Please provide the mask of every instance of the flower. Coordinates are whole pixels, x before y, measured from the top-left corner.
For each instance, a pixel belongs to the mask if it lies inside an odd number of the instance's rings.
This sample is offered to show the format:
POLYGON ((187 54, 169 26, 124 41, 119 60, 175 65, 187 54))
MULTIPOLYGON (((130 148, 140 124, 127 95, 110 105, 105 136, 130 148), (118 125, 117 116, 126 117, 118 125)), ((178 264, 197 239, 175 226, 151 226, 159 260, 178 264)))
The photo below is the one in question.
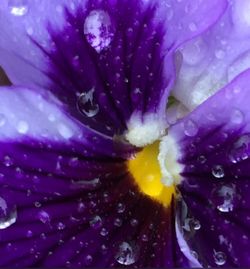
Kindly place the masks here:
MULTIPOLYGON (((168 116, 165 112, 170 90, 175 86, 174 95, 190 109, 194 109, 208 95, 218 90, 217 83, 202 88, 193 82, 203 81, 204 70, 220 64, 217 60, 202 63, 198 59, 193 70, 200 70, 199 80, 195 79, 189 65, 196 59, 187 57, 191 47, 204 39, 215 40, 222 24, 227 26, 228 18, 239 18, 241 32, 234 30, 239 38, 248 31, 244 28, 247 18, 239 16, 248 4, 244 0, 242 5, 227 5, 227 1, 182 1, 90 0, 61 1, 36 0, 4 1, 0 8, 0 63, 14 85, 0 89, 0 185, 0 232, 1 266, 107 267, 124 265, 134 267, 249 266, 248 250, 249 246, 248 172, 249 162, 249 134, 248 84, 250 73, 246 65, 240 66, 228 80, 222 82, 224 87, 190 113, 169 127, 168 116), (186 98, 184 83, 193 96, 198 92, 203 99, 186 98)), ((235 60, 244 50, 245 46, 231 57, 235 60)), ((215 53, 216 58, 223 58, 221 53, 215 53)))

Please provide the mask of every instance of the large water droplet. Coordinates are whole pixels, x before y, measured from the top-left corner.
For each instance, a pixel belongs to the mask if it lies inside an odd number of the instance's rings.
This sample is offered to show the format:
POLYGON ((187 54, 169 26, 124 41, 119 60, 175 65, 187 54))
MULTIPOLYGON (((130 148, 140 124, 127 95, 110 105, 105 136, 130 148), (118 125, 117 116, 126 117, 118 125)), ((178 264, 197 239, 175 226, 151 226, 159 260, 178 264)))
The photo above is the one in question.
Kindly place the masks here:
POLYGON ((196 135, 198 132, 198 128, 196 124, 191 120, 188 120, 184 122, 184 132, 186 135, 191 137, 196 135))
POLYGON ((213 254, 214 260, 216 264, 217 265, 221 266, 225 264, 226 260, 226 255, 225 253, 220 251, 218 252, 214 251, 214 256, 213 254))
POLYGON ((135 263, 137 261, 138 257, 138 250, 135 244, 133 243, 123 242, 119 245, 118 250, 118 251, 115 257, 115 258, 119 264, 124 265, 131 265, 135 263))
POLYGON ((111 42, 114 35, 114 33, 110 17, 108 13, 102 10, 94 10, 90 12, 88 16, 85 20, 84 27, 84 33, 88 42, 98 53, 109 46, 111 42))
POLYGON ((223 178, 224 176, 224 170, 222 166, 220 165, 215 165, 214 167, 213 165, 212 171, 212 175, 217 178, 223 178))
POLYGON ((94 94, 94 89, 93 87, 90 91, 82 93, 78 98, 77 105, 79 111, 84 115, 88 117, 93 117, 97 115, 99 111, 99 105, 95 102, 93 94, 94 94))
POLYGON ((6 201, 1 197, 0 198, 0 229, 4 229, 9 227, 16 222, 17 216, 17 211, 16 206, 12 206, 8 205, 6 201))
POLYGON ((11 14, 15 15, 16 16, 24 16, 28 11, 28 7, 27 0, 9 0, 8 2, 8 6, 11 14))

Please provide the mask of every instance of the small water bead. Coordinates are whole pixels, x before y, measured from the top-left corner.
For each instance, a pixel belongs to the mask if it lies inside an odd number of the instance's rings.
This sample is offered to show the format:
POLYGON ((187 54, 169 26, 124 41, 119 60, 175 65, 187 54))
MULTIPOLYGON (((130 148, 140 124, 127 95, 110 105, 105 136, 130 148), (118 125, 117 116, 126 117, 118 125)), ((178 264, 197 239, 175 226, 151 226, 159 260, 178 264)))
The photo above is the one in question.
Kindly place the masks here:
POLYGON ((96 229, 100 229, 103 223, 102 224, 102 220, 100 216, 97 215, 95 216, 91 219, 89 223, 92 228, 96 229))
POLYGON ((97 115, 99 111, 99 105, 95 102, 94 97, 94 89, 93 87, 90 91, 82 93, 78 98, 77 103, 78 110, 84 115, 91 118, 97 115))
POLYGON ((100 234, 101 235, 104 237, 108 235, 109 233, 107 229, 106 228, 102 228, 100 234))
POLYGON ((27 237, 30 238, 33 236, 33 232, 30 230, 28 230, 26 234, 27 237))
POLYGON ((232 163, 236 163, 247 159, 249 157, 250 151, 250 134, 246 134, 242 136, 239 139, 234 142, 230 150, 229 155, 228 155, 230 160, 232 163))
POLYGON ((231 122, 235 124, 241 124, 243 122, 244 118, 244 114, 238 109, 234 109, 231 115, 231 122))
POLYGON ((44 212, 43 210, 38 213, 38 218, 41 222, 45 224, 49 224, 50 222, 50 218, 49 214, 45 211, 44 212))
POLYGON ((224 58, 226 54, 227 53, 223 50, 219 49, 220 50, 216 50, 215 53, 215 57, 220 60, 224 58))
POLYGON ((111 19, 108 13, 102 10, 94 10, 89 13, 89 14, 85 20, 84 25, 84 34, 89 44, 99 53, 110 45, 114 35, 114 31, 112 26, 111 19))
POLYGON ((221 266, 225 264, 226 262, 226 255, 225 253, 220 251, 218 252, 214 251, 214 254, 213 255, 215 264, 221 266))
POLYGON ((87 266, 91 265, 91 264, 93 261, 93 257, 90 255, 86 255, 84 261, 86 266, 87 264, 87 266))
POLYGON ((28 10, 28 5, 27 0, 9 0, 8 2, 8 6, 11 14, 15 16, 25 16, 23 15, 27 14, 28 10))
POLYGON ((0 198, 0 229, 5 229, 9 227, 16 222, 17 216, 17 211, 16 206, 10 205, 7 204, 6 200, 1 197, 0 198))
POLYGON ((135 263, 137 261, 138 257, 138 250, 134 243, 123 242, 119 245, 118 250, 117 254, 116 252, 115 258, 118 263, 122 265, 131 265, 135 263))
POLYGON ((236 190, 234 185, 232 184, 230 185, 225 185, 216 190, 214 194, 214 198, 217 200, 215 202, 218 210, 221 212, 229 212, 233 210, 236 197, 236 190))
POLYGON ((195 24, 197 23, 191 22, 188 26, 190 31, 193 32, 197 31, 198 29, 197 25, 195 24))
POLYGON ((212 175, 216 178, 223 178, 225 176, 223 166, 219 165, 215 165, 214 167, 213 165, 212 171, 212 175))
POLYGON ((64 230, 66 226, 64 223, 60 222, 57 224, 58 231, 59 230, 64 230))
POLYGON ((196 135, 198 132, 198 128, 196 124, 196 122, 195 124, 192 120, 188 120, 184 122, 184 131, 185 135, 192 137, 196 135))
POLYGON ((135 227, 136 226, 137 226, 139 222, 138 221, 137 219, 132 219, 130 222, 131 226, 135 227))
POLYGON ((117 208, 117 212, 121 214, 122 212, 123 214, 126 208, 126 206, 122 203, 118 203, 117 208))
POLYGON ((122 223, 122 219, 118 218, 117 217, 114 221, 114 226, 119 227, 121 227, 123 222, 122 223))
POLYGON ((6 123, 6 119, 5 115, 0 113, 0 127, 3 127, 6 123))
POLYGON ((6 167, 9 167, 13 165, 14 163, 10 156, 6 155, 4 158, 4 162, 3 162, 6 167))

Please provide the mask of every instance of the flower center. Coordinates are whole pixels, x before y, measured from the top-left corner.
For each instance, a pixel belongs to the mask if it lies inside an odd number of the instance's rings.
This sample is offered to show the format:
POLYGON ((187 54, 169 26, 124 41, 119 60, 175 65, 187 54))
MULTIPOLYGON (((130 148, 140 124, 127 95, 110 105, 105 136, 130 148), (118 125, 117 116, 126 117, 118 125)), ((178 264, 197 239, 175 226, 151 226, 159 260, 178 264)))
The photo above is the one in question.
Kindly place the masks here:
POLYGON ((163 178, 164 180, 164 175, 161 168, 160 164, 158 160, 160 155, 159 154, 160 143, 161 142, 157 141, 154 143, 144 147, 143 150, 136 154, 135 157, 128 161, 128 168, 134 179, 142 192, 166 206, 170 204, 172 197, 175 193, 175 188, 173 184, 169 186, 164 185, 163 178))

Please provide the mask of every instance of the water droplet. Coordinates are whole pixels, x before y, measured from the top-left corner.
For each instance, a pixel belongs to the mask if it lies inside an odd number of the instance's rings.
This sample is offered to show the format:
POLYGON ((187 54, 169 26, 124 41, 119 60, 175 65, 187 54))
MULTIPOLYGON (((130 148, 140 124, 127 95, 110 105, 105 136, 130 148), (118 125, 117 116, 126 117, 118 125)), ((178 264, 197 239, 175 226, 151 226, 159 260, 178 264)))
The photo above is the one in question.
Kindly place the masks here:
POLYGON ((76 157, 74 157, 70 159, 69 162, 69 166, 72 167, 77 167, 79 163, 79 159, 76 157))
POLYGON ((191 137, 196 135, 198 132, 198 128, 196 124, 192 121, 190 120, 188 120, 184 122, 184 132, 186 135, 191 137))
POLYGON ((95 216, 91 219, 89 223, 92 228, 96 229, 100 229, 102 225, 102 221, 101 217, 97 215, 98 216, 95 216))
POLYGON ((214 251, 214 255, 213 255, 215 263, 217 263, 215 264, 221 266, 224 265, 226 262, 226 255, 225 253, 220 251, 218 252, 214 251))
POLYGON ((86 255, 85 260, 84 258, 85 264, 86 265, 88 266, 92 264, 91 263, 93 262, 93 257, 90 255, 86 255))
POLYGON ((106 228, 102 228, 100 234, 105 237, 106 236, 107 236, 109 232, 108 231, 106 228))
POLYGON ((6 118, 4 114, 0 114, 0 127, 3 127, 6 123, 6 118))
POLYGON ((194 32, 197 31, 198 28, 197 27, 196 23, 192 22, 191 23, 190 22, 188 26, 190 30, 190 31, 194 32))
POLYGON ((244 119, 244 115, 243 114, 240 110, 236 109, 234 109, 231 116, 231 122, 236 124, 240 124, 242 123, 244 119))
POLYGON ((25 16, 23 15, 27 14, 28 10, 28 5, 26 0, 9 0, 8 5, 11 15, 12 14, 16 16, 25 16))
POLYGON ((132 219, 130 222, 131 226, 135 227, 136 226, 137 226, 139 222, 138 221, 137 219, 132 219))
POLYGON ((142 240, 143 242, 147 242, 149 240, 147 235, 145 234, 142 235, 142 240))
POLYGON ((16 206, 9 206, 5 200, 1 197, 0 198, 0 229, 5 229, 9 227, 16 222, 17 216, 17 211, 16 206))
POLYGON ((224 51, 220 49, 221 50, 216 50, 215 53, 215 57, 218 59, 223 59, 225 56, 225 51, 224 51))
POLYGON ((13 165, 13 161, 9 156, 5 156, 4 158, 4 162, 3 162, 6 167, 9 167, 13 165))
POLYGON ((232 211, 236 202, 236 194, 235 185, 231 184, 230 185, 228 184, 229 185, 224 185, 214 190, 212 194, 212 199, 215 204, 215 205, 220 212, 228 212, 232 211))
POLYGON ((31 230, 28 230, 26 234, 26 235, 28 238, 32 237, 33 233, 31 230))
POLYGON ((99 105, 96 103, 95 102, 93 94, 94 94, 94 89, 93 87, 90 91, 83 93, 78 97, 77 106, 79 111, 84 115, 88 117, 93 117, 97 115, 99 111, 99 105))
POLYGON ((200 224, 199 220, 192 218, 185 218, 184 221, 183 229, 189 232, 193 231, 194 230, 199 230, 201 228, 201 224, 200 224))
POLYGON ((41 211, 38 213, 38 217, 41 222, 45 224, 49 224, 50 222, 50 218, 49 214, 45 211, 41 210, 43 211, 41 211))
POLYGON ((58 230, 62 230, 66 228, 64 227, 66 227, 64 223, 60 222, 57 224, 57 226, 58 230))
POLYGON ((124 265, 131 265, 135 263, 137 261, 138 257, 138 250, 134 243, 123 242, 119 245, 118 250, 118 251, 115 257, 115 258, 119 264, 124 265))
POLYGON ((117 208, 117 212, 121 214, 122 213, 124 212, 126 208, 124 204, 122 203, 118 203, 117 208))
POLYGON ((215 165, 214 167, 213 165, 212 171, 212 175, 217 178, 223 178, 224 176, 224 170, 222 166, 220 165, 215 165))
POLYGON ((110 44, 114 35, 114 33, 110 17, 108 13, 102 10, 94 10, 89 13, 89 14, 85 20, 84 25, 84 34, 89 44, 99 53, 104 49, 108 47, 110 44))
POLYGON ((66 139, 70 139, 73 135, 73 131, 67 126, 62 123, 59 123, 57 127, 58 129, 58 131, 61 136, 66 139))
POLYGON ((122 220, 120 218, 116 218, 114 221, 114 226, 121 227, 122 225, 122 220))
POLYGON ((242 136, 241 136, 238 140, 234 142, 229 152, 229 158, 232 163, 235 163, 248 159, 250 150, 250 134, 246 134, 242 136))

